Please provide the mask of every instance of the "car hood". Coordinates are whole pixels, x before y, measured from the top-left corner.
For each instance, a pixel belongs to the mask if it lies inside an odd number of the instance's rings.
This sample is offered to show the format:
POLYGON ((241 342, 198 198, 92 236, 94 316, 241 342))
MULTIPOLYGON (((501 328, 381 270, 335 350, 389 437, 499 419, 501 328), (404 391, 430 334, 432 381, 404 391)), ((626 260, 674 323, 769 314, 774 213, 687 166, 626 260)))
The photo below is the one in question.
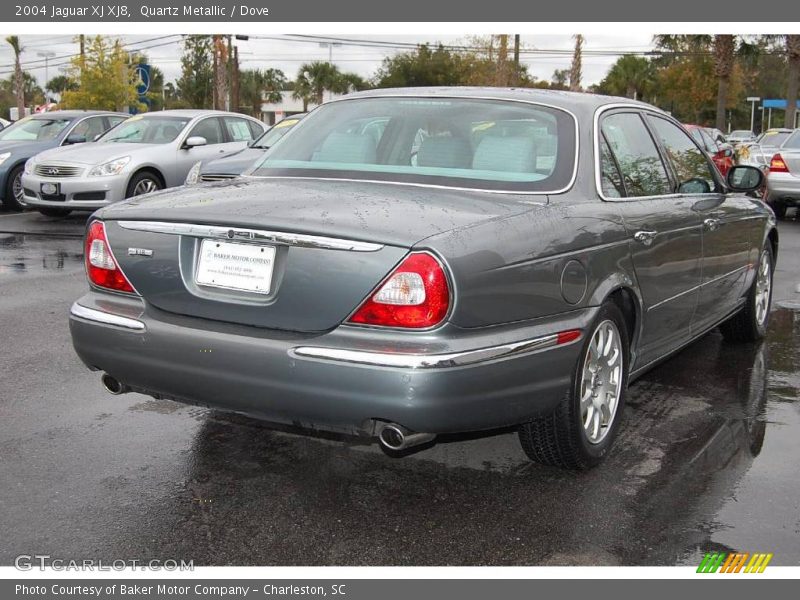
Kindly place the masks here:
POLYGON ((51 148, 59 142, 55 141, 38 141, 34 142, 28 141, 0 141, 0 153, 10 152, 14 155, 23 155, 32 156, 50 148, 51 148))
POLYGON ((146 220, 218 225, 314 234, 409 247, 428 237, 494 219, 503 218, 541 207, 547 200, 546 196, 521 196, 369 182, 344 182, 303 178, 267 178, 245 177, 224 182, 179 188, 116 203, 99 211, 96 216, 108 220, 146 220))
POLYGON ((120 143, 101 142, 89 142, 51 149, 39 155, 38 160, 55 160, 73 163, 91 165, 101 164, 122 156, 133 156, 137 154, 148 154, 155 146, 162 146, 158 144, 120 143))
POLYGON ((212 160, 204 164, 201 170, 201 174, 211 174, 240 175, 260 157, 263 155, 266 150, 258 148, 245 148, 245 149, 232 153, 222 158, 212 160))

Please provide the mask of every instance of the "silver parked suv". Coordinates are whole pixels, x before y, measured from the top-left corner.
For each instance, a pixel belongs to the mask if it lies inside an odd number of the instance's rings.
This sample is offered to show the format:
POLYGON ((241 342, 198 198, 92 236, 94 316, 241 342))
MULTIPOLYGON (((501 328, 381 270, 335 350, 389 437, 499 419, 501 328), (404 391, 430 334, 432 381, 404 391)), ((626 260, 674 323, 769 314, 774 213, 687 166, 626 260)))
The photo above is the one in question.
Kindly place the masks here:
POLYGON ((200 161, 245 148, 249 142, 261 135, 266 128, 263 123, 244 115, 226 112, 201 110, 171 110, 132 116, 107 132, 95 142, 72 147, 62 147, 43 152, 27 161, 22 179, 25 203, 50 216, 62 216, 73 210, 94 210, 125 198, 181 185, 192 166, 200 161))

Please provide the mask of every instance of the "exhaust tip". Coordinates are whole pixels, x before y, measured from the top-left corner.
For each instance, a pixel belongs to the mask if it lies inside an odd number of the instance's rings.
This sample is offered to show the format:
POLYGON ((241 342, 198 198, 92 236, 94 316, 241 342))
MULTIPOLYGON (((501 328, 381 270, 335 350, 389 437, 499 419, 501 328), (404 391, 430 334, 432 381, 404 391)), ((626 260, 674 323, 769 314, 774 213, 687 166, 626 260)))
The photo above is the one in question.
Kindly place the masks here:
POLYGON ((379 434, 379 439, 382 444, 389 449, 395 451, 402 450, 405 446, 405 434, 399 426, 390 423, 382 428, 379 434))
POLYGON ((125 392, 125 386, 115 378, 109 374, 105 373, 101 378, 102 385, 107 392, 113 395, 119 395, 125 392))

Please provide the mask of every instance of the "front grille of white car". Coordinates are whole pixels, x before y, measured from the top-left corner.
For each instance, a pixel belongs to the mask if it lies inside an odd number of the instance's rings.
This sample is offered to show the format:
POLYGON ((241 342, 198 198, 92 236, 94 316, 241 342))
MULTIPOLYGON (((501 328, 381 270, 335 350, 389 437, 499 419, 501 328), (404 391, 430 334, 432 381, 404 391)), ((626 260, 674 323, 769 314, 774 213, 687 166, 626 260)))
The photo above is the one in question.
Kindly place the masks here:
POLYGON ((37 164, 34 168, 34 173, 39 176, 46 177, 77 177, 81 175, 83 171, 82 167, 73 166, 46 164, 37 164))

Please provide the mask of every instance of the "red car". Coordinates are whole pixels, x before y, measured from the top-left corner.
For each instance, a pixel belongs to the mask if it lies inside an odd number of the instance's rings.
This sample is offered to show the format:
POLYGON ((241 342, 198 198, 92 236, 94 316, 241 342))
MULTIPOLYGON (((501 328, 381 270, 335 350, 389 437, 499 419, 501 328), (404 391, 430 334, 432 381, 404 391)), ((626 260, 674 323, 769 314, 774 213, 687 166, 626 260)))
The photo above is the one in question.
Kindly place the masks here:
POLYGON ((723 177, 727 175, 728 170, 735 164, 733 148, 729 143, 721 144, 715 141, 703 126, 691 124, 684 125, 693 138, 709 155, 719 170, 723 177))

